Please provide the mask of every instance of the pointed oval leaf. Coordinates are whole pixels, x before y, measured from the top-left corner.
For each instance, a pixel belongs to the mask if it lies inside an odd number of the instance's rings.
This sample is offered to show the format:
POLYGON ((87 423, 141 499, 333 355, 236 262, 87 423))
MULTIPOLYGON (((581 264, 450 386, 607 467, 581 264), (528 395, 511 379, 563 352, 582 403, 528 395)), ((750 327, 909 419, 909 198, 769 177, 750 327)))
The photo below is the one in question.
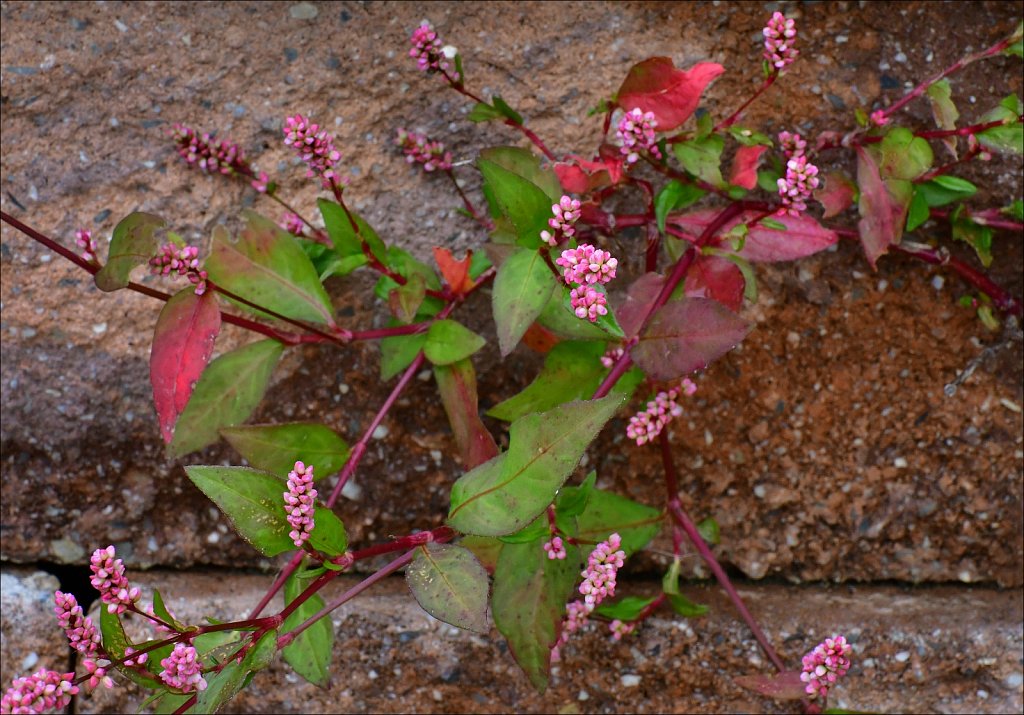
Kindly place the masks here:
POLYGON ((824 208, 823 218, 830 218, 841 213, 851 206, 857 193, 857 186, 841 172, 827 172, 824 177, 824 184, 814 191, 814 198, 821 203, 824 208))
POLYGON ((219 428, 236 425, 247 420, 259 403, 267 387, 272 371, 284 349, 284 345, 274 340, 263 340, 242 347, 220 356, 210 363, 204 371, 176 425, 174 435, 169 447, 170 453, 177 457, 205 447, 217 441, 219 428))
MULTIPOLYGON (((752 262, 774 262, 796 260, 827 249, 838 241, 838 236, 835 232, 825 228, 812 217, 805 215, 793 216, 785 215, 772 215, 770 220, 784 226, 784 230, 760 223, 751 227, 745 238, 743 247, 738 255, 752 262)), ((684 214, 672 214, 667 222, 679 228, 694 242, 720 213, 720 209, 702 209, 684 214)), ((755 218, 758 213, 746 210, 739 216, 725 223, 716 236, 721 237, 728 235, 731 230, 755 218)), ((713 238, 708 245, 716 245, 721 239, 713 238)))
POLYGON ((806 686, 800 679, 800 671, 786 671, 778 674, 757 674, 734 677, 735 682, 742 687, 768 697, 780 700, 795 700, 807 697, 805 690, 806 686))
POLYGON ((720 166, 721 154, 724 148, 724 141, 720 136, 712 134, 703 138, 679 143, 673 145, 673 151, 680 162, 688 172, 717 187, 724 187, 725 183, 722 178, 720 166))
POLYGON ((207 687, 197 693, 197 699, 194 708, 197 713, 216 713, 241 690, 248 671, 242 664, 236 661, 231 661, 218 672, 207 673, 204 677, 207 683, 207 687))
POLYGON ((634 65, 629 71, 617 94, 616 103, 627 112, 635 108, 655 113, 658 132, 671 131, 685 122, 695 111, 700 101, 701 95, 707 85, 723 72, 724 68, 716 63, 699 63, 685 71, 676 69, 671 59, 667 57, 653 57, 634 65))
POLYGON ((648 597, 627 596, 615 602, 604 601, 594 610, 595 614, 611 619, 616 619, 626 622, 634 620, 640 615, 643 610, 655 600, 658 596, 648 597))
MULTIPOLYGON (((581 555, 584 560, 599 542, 605 540, 613 533, 619 533, 622 542, 621 549, 625 552, 627 557, 645 547, 660 530, 663 516, 659 510, 607 491, 596 489, 590 489, 588 499, 584 510, 577 518, 578 531, 575 538, 593 545, 583 547, 581 555)), ((563 490, 567 498, 575 495, 584 485, 580 487, 569 487, 563 490)))
MULTIPOLYGON (((381 379, 385 381, 389 380, 410 365, 422 349, 427 339, 425 332, 416 334, 393 336, 385 338, 380 341, 381 362, 381 379)), ((399 324, 394 321, 389 321, 389 328, 399 324)))
POLYGON ((487 161, 498 165, 518 175, 540 188, 548 197, 550 203, 558 202, 562 194, 560 183, 555 173, 549 168, 542 166, 539 157, 529 150, 518 147, 508 146, 500 146, 481 150, 480 157, 487 161))
POLYGON ((689 618, 693 618, 703 616, 710 610, 707 605, 697 603, 678 593, 667 594, 669 602, 675 612, 684 617, 689 618))
MULTIPOLYGON (((120 660, 124 658, 128 646, 134 645, 126 635, 120 615, 115 613, 110 613, 104 604, 99 610, 100 628, 104 650, 115 660, 120 660)), ((165 687, 153 673, 119 665, 117 670, 134 682, 144 688, 151 689, 158 687, 165 687)))
POLYGON ((762 154, 769 148, 762 145, 740 146, 735 153, 729 180, 730 184, 751 190, 757 186, 757 171, 760 165, 762 154))
POLYGON ((485 345, 487 341, 455 320, 447 319, 434 322, 429 328, 423 350, 426 358, 436 365, 449 365, 467 358, 485 345))
POLYGON ((128 285, 130 273, 135 267, 147 263, 156 253, 158 247, 154 232, 165 225, 163 219, 151 214, 136 212, 131 214, 118 223, 114 230, 108 253, 107 262, 100 271, 95 274, 94 281, 99 290, 108 292, 124 288, 128 285))
MULTIPOLYGON (((331 617, 326 615, 301 633, 284 648, 282 654, 285 661, 302 677, 309 682, 322 688, 327 688, 330 680, 330 664, 332 659, 335 634, 331 617)), ((320 611, 326 605, 320 594, 313 594, 293 611, 285 620, 281 627, 282 632, 290 631, 320 611)), ((284 596, 286 603, 291 603, 304 591, 312 579, 306 572, 297 571, 291 574, 284 584, 284 596)))
POLYGON ((578 575, 579 549, 568 543, 566 560, 548 559, 542 547, 542 541, 538 541, 503 545, 495 568, 492 602, 492 613, 497 629, 506 639, 514 658, 527 675, 532 685, 542 694, 548 685, 551 651, 558 639, 567 603, 578 575))
POLYGON ((734 312, 738 312, 742 305, 745 287, 745 279, 739 267, 730 260, 719 256, 702 254, 697 256, 687 273, 684 288, 685 295, 692 297, 712 299, 724 305, 734 312))
POLYGON ((906 216, 912 197, 912 187, 909 182, 883 181, 879 171, 879 167, 872 155, 859 146, 857 150, 857 183, 860 190, 860 197, 858 207, 861 218, 858 224, 858 232, 865 255, 872 268, 876 267, 877 259, 888 251, 890 245, 898 244, 901 238, 906 216), (905 195, 901 190, 899 198, 889 191, 894 188, 901 189, 903 185, 911 192, 905 195))
POLYGON ((417 549, 415 557, 406 570, 406 581, 420 606, 434 617, 457 627, 483 634, 488 633, 487 604, 489 584, 485 569, 470 551, 457 545, 443 544, 429 544, 417 549))
POLYGON ((499 451, 493 437, 480 418, 478 408, 477 386, 475 372, 471 362, 467 359, 445 366, 435 366, 434 373, 439 392, 453 432, 463 466, 467 469, 471 469, 494 458, 499 451))
MULTIPOLYGON (((333 308, 312 262, 292 235, 281 229, 271 221, 252 212, 246 212, 247 225, 236 241, 231 240, 226 229, 218 225, 214 230, 210 255, 204 267, 215 284, 251 302, 292 319, 333 325, 333 308)), ((246 310, 266 315, 243 304, 238 304, 246 310)))
POLYGON ((221 324, 221 314, 214 296, 210 291, 198 297, 191 286, 179 292, 166 303, 159 316, 154 333, 150 362, 150 375, 156 411, 165 443, 170 443, 173 437, 175 424, 187 404, 195 386, 210 359, 221 324))
POLYGON ((489 200, 492 198, 500 214, 508 218, 515 230, 518 244, 534 249, 543 245, 539 233, 548 227, 548 221, 551 217, 552 199, 538 186, 522 176, 491 161, 482 158, 477 160, 477 167, 482 173, 489 200))
POLYGON ((343 438, 327 426, 316 423, 288 423, 284 424, 253 425, 222 428, 221 433, 233 447, 255 468, 284 476, 293 469, 297 460, 314 467, 315 478, 323 478, 341 469, 349 455, 349 447, 343 438))
POLYGON ((538 251, 527 249, 521 249, 510 255, 500 267, 496 276, 492 296, 492 305, 501 355, 505 356, 512 352, 527 329, 543 311, 556 287, 556 278, 538 251))
POLYGON ((535 413, 521 418, 510 425, 510 451, 463 475, 453 486, 449 524, 464 533, 492 536, 509 534, 520 530, 540 514, 554 499, 558 491, 578 463, 583 453, 624 400, 624 396, 615 394, 599 400, 570 402, 544 413, 535 413))
POLYGON ((706 367, 711 361, 720 357, 737 345, 751 329, 751 324, 715 300, 688 297, 668 303, 657 310, 631 353, 634 360, 654 380, 673 380, 706 367))
POLYGON ((358 232, 352 228, 352 224, 342 207, 335 202, 322 198, 317 201, 328 234, 337 251, 342 258, 364 256, 363 239, 374 256, 383 263, 387 264, 387 247, 370 225, 356 213, 352 213, 358 232))

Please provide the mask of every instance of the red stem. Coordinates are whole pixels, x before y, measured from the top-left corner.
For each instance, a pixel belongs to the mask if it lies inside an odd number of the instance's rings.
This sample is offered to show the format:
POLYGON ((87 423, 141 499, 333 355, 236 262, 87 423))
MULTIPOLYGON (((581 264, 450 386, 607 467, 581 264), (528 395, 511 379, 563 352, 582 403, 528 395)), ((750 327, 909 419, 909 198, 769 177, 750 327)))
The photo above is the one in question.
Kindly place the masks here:
POLYGON ((731 115, 714 127, 713 132, 717 132, 723 129, 727 129, 739 120, 741 113, 775 82, 779 75, 777 69, 764 80, 762 84, 749 99, 748 99, 731 115))

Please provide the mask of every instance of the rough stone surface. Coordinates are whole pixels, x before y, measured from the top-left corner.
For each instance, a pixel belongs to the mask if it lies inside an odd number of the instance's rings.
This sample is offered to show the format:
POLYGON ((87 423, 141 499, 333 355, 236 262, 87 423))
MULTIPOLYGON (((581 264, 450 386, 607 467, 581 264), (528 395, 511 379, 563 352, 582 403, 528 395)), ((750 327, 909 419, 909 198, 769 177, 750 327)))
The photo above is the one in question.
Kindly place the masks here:
POLYGON ((48 572, 22 568, 5 568, 0 573, 0 654, 2 658, 2 686, 5 691, 13 678, 35 672, 42 668, 66 672, 70 672, 70 654, 65 637, 56 625, 53 595, 60 585, 58 579, 48 572))

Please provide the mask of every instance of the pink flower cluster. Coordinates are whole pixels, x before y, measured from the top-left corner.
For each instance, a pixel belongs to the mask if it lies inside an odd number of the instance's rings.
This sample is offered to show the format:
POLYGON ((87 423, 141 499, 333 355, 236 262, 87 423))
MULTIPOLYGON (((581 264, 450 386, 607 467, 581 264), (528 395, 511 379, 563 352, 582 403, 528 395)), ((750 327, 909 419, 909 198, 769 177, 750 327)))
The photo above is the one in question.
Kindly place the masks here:
MULTIPOLYGON (((412 46, 409 52, 409 56, 416 59, 419 70, 426 72, 446 72, 450 66, 447 60, 454 58, 457 53, 453 47, 442 47, 442 43, 438 35, 429 22, 425 20, 413 32, 410 38, 412 46)), ((451 72, 452 79, 458 81, 459 77, 457 72, 451 72)))
POLYGON ((149 260, 151 274, 166 276, 173 272, 179 275, 186 275, 192 283, 196 285, 195 295, 202 295, 206 289, 207 271, 199 269, 198 248, 193 246, 187 246, 181 247, 173 243, 167 243, 162 246, 159 253, 149 260))
POLYGON ((410 132, 400 127, 397 131, 396 143, 402 150, 406 157, 406 161, 411 164, 417 163, 421 164, 425 172, 432 172, 438 169, 445 171, 452 169, 452 153, 446 151, 442 142, 429 140, 424 134, 410 132))
POLYGON ((96 261, 96 254, 94 242, 90 231, 86 229, 80 229, 76 231, 76 245, 82 249, 81 257, 87 261, 92 262, 96 261))
POLYGON ((108 613, 122 613, 139 600, 141 593, 139 589, 131 586, 124 574, 125 570, 122 560, 115 558, 115 548, 111 545, 104 549, 97 549, 92 555, 90 562, 90 567, 93 574, 91 578, 91 584, 100 594, 101 600, 107 604, 108 613))
POLYGON ((79 692, 79 688, 73 684, 74 673, 59 673, 55 671, 41 669, 33 675, 17 678, 13 682, 12 687, 7 690, 0 701, 0 713, 43 713, 49 711, 62 710, 70 704, 72 696, 79 692))
POLYGON ((797 133, 791 133, 787 131, 783 131, 778 134, 778 140, 783 152, 787 159, 791 159, 804 156, 806 152, 807 142, 797 133))
POLYGON ((555 536, 549 541, 543 544, 543 549, 547 554, 549 560, 563 560, 567 557, 567 553, 562 537, 555 536))
POLYGON ((181 124, 175 124, 171 133, 176 144, 179 155, 190 165, 195 166, 207 173, 219 173, 227 175, 237 173, 247 176, 252 176, 253 172, 240 147, 233 143, 221 140, 216 140, 208 132, 201 135, 193 129, 181 124))
POLYGON ((567 612, 559 639, 551 652, 551 660, 556 663, 560 657, 560 649, 568 640, 571 634, 585 625, 594 609, 606 598, 614 595, 618 570, 624 565, 625 552, 620 549, 622 539, 618 533, 613 533, 604 541, 597 545, 588 558, 587 567, 580 573, 584 580, 578 588, 579 593, 584 596, 583 600, 572 601, 567 606, 567 612))
MULTIPOLYGON (((59 624, 64 631, 72 648, 84 655, 83 664, 90 676, 88 683, 89 689, 94 689, 101 684, 108 688, 113 688, 113 680, 106 674, 111 662, 103 658, 101 637, 91 619, 85 617, 73 594, 66 594, 58 590, 55 594, 55 606, 54 611, 58 618, 59 624)), ((147 658, 145 654, 140 657, 139 662, 144 663, 147 658)))
POLYGON ((291 212, 284 212, 277 225, 284 230, 296 236, 301 236, 304 231, 304 224, 300 217, 296 214, 291 212))
POLYGON ((308 167, 307 177, 320 177, 324 189, 332 189, 339 185, 340 180, 335 170, 335 164, 340 161, 341 155, 334 147, 332 137, 317 124, 311 122, 300 114, 285 118, 283 129, 285 144, 293 147, 308 167))
POLYGON ((819 185, 818 168, 809 162, 805 155, 800 155, 790 159, 787 163, 786 177, 777 179, 778 191, 784 206, 780 211, 795 216, 807 208, 806 200, 812 196, 813 192, 819 185))
POLYGON ((621 347, 614 347, 607 350, 605 354, 599 359, 604 367, 609 369, 613 367, 616 362, 623 356, 625 350, 621 347))
POLYGON ((613 258, 609 252, 598 249, 588 244, 583 244, 575 249, 565 249, 555 263, 563 268, 563 277, 567 285, 579 284, 570 293, 571 304, 578 318, 586 318, 593 322, 599 317, 608 313, 606 295, 594 286, 607 283, 616 276, 617 259, 613 258))
POLYGON ((696 392, 696 385, 688 378, 684 378, 680 387, 660 392, 655 396, 654 400, 648 402, 646 409, 631 417, 627 430, 627 436, 636 441, 637 445, 642 445, 655 439, 672 419, 682 414, 682 409, 676 401, 681 393, 690 396, 696 392))
POLYGON ((834 683, 848 671, 851 665, 851 660, 847 656, 851 653, 852 648, 841 634, 832 638, 828 638, 803 657, 802 661, 803 669, 800 677, 803 682, 808 683, 804 691, 813 697, 827 698, 828 692, 834 683))
POLYGON ((643 112, 637 107, 626 113, 618 123, 616 133, 621 143, 621 153, 626 156, 626 162, 632 164, 638 161, 640 150, 646 150, 659 159, 663 156, 657 146, 657 140, 655 134, 657 123, 653 112, 643 112))
POLYGON ((289 535, 296 547, 301 547, 308 538, 314 526, 315 500, 318 493, 313 486, 313 465, 305 466, 302 461, 297 461, 294 466, 294 470, 289 473, 287 482, 288 490, 283 495, 289 523, 293 528, 289 535))
POLYGON ((574 224, 581 216, 581 205, 579 201, 563 194, 558 204, 551 205, 554 217, 548 220, 549 227, 553 229, 554 233, 544 230, 540 234, 543 241, 553 248, 564 239, 572 237, 575 233, 574 224))
POLYGON ((163 668, 159 676, 162 681, 169 686, 184 692, 201 691, 206 689, 207 684, 202 675, 202 664, 194 647, 179 642, 175 644, 174 649, 168 657, 159 662, 163 668))
POLYGON ((610 623, 609 628, 612 634, 613 639, 617 641, 621 640, 621 638, 633 632, 636 627, 636 623, 630 622, 624 622, 618 619, 615 619, 610 623))
POLYGON ((797 33, 794 19, 788 19, 780 12, 776 11, 763 30, 765 51, 764 58, 778 71, 795 61, 799 54, 794 45, 797 33))

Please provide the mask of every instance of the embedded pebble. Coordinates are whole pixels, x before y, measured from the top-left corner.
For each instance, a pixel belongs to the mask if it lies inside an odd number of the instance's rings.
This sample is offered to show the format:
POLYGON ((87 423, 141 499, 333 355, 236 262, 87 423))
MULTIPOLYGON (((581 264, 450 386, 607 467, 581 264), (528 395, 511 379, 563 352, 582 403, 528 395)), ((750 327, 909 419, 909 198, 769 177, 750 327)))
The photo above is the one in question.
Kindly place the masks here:
POLYGON ((345 484, 341 491, 342 496, 352 501, 360 501, 362 496, 362 489, 354 480, 350 479, 345 484))
POLYGON ((105 333, 108 327, 106 321, 101 323, 93 324, 92 326, 92 330, 95 334, 99 335, 105 333))
POLYGON ((933 277, 931 284, 936 291, 942 290, 945 280, 943 276, 939 275, 933 277))
POLYGON ((909 651, 899 651, 894 657, 897 662, 905 662, 909 659, 911 655, 909 651))
POLYGON ((639 685, 641 681, 641 676, 634 674, 623 674, 620 679, 621 684, 625 687, 635 687, 639 685))
POLYGON ((1018 673, 1013 673, 1007 677, 1004 681, 1007 687, 1015 689, 1021 687, 1024 682, 1024 674, 1017 672, 1018 673))
POLYGON ((905 468, 909 465, 906 459, 902 457, 895 458, 893 463, 896 468, 905 468))
POLYGON ((371 435, 373 439, 382 439, 386 437, 389 433, 389 428, 385 425, 382 424, 377 426, 371 435))
POLYGON ((583 701, 587 701, 590 697, 588 692, 585 690, 581 690, 578 695, 578 700, 583 701))
POLYGON ((21 670, 26 671, 34 667, 39 662, 39 655, 34 651, 32 651, 23 658, 21 665, 21 670))
POLYGON ((292 18, 304 20, 317 18, 318 10, 313 4, 307 2, 303 2, 291 6, 289 9, 289 13, 292 18))

